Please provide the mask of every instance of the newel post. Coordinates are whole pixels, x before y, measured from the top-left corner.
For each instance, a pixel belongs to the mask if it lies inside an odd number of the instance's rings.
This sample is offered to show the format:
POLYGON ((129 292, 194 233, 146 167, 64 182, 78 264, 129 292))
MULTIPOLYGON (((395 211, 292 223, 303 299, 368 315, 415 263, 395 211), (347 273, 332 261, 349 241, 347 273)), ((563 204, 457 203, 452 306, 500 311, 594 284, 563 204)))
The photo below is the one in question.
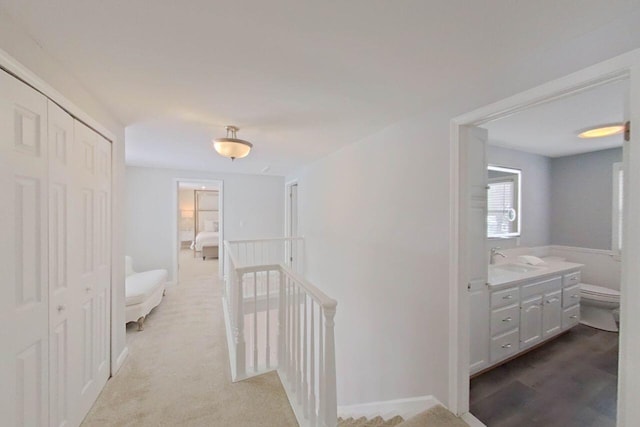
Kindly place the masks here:
POLYGON ((236 350, 236 379, 241 379, 246 377, 246 359, 245 355, 246 349, 244 333, 244 305, 243 284, 244 274, 240 274, 237 283, 237 295, 235 311, 235 321, 236 325, 234 337, 236 350))
POLYGON ((337 423, 337 399, 336 376, 335 349, 335 345, 334 328, 335 324, 334 319, 336 312, 336 307, 337 303, 334 300, 332 303, 323 306, 323 311, 325 320, 324 324, 325 334, 325 345, 324 349, 325 355, 324 361, 325 365, 324 373, 325 393, 325 414, 324 421, 326 426, 335 426, 337 423))

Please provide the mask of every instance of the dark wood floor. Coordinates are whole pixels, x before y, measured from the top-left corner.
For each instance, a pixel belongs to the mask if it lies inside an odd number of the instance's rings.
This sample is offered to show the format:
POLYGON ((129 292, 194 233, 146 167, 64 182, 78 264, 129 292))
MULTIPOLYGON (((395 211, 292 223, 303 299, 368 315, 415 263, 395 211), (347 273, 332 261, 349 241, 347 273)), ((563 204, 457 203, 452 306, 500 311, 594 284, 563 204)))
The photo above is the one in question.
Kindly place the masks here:
POLYGON ((471 413, 490 427, 527 427, 531 426, 558 427, 615 427, 616 418, 618 352, 618 334, 596 330, 583 325, 579 325, 566 334, 520 357, 475 378, 471 382, 470 397, 471 413))

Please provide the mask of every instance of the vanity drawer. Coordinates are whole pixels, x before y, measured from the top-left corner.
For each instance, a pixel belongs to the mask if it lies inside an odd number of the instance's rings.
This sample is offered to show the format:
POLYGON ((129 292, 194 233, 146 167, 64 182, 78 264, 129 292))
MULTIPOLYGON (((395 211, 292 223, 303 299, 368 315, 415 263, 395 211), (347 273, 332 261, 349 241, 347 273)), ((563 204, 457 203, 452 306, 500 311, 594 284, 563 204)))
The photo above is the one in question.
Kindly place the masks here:
POLYGON ((568 287, 579 284, 581 278, 580 271, 576 271, 578 272, 575 272, 564 275, 563 281, 563 285, 564 287, 568 287))
POLYGON ((552 277, 552 278, 528 284, 523 285, 521 288, 521 295, 522 299, 537 295, 549 293, 562 289, 562 276, 552 277))
POLYGON ((502 308, 492 310, 491 315, 491 335, 494 336, 519 326, 520 310, 519 303, 502 308))
POLYGON ((515 329, 504 334, 491 338, 490 350, 491 362, 494 362, 505 358, 518 352, 519 348, 519 329, 515 329))
POLYGON ((512 304, 519 300, 519 288, 515 287, 491 293, 491 308, 496 308, 512 304))
POLYGON ((576 305, 563 310, 562 321, 562 329, 565 330, 570 328, 578 324, 580 320, 580 305, 576 305))
POLYGON ((577 284, 563 289, 562 302, 562 307, 565 308, 572 306, 580 302, 580 284, 577 284))

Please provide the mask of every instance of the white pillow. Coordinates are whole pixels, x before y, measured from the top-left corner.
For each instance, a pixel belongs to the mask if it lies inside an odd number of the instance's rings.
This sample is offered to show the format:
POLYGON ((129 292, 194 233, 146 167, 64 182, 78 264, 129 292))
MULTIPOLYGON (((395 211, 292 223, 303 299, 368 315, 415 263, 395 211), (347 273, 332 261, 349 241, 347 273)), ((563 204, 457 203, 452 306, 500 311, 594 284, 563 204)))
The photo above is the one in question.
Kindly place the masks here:
POLYGON ((204 223, 204 231, 211 232, 215 231, 214 221, 212 220, 205 220, 204 223))

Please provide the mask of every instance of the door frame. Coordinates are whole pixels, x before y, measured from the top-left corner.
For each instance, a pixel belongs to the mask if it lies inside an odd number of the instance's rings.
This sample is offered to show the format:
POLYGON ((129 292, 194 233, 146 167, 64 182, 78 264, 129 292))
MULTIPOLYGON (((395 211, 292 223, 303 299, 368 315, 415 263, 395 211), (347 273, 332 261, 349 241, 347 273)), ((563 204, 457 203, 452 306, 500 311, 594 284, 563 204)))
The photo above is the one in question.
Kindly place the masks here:
MULTIPOLYGON (((460 130, 462 126, 477 126, 490 121, 505 117, 538 105, 608 83, 625 79, 629 79, 629 93, 627 117, 634 123, 640 124, 640 48, 579 71, 454 118, 450 122, 450 196, 449 311, 449 387, 448 406, 455 414, 462 415, 469 413, 469 318, 466 312, 469 308, 469 298, 467 294, 467 274, 465 266, 460 263, 466 243, 467 235, 464 225, 464 214, 460 212, 461 197, 465 183, 461 174, 460 161, 461 157, 460 130)), ((633 367, 633 360, 640 360, 640 346, 636 342, 640 341, 640 314, 631 309, 633 302, 640 303, 640 287, 631 287, 630 277, 640 277, 640 264, 632 262, 633 255, 640 258, 640 224, 624 221, 625 249, 622 258, 621 313, 619 373, 633 367)), ((632 132, 630 143, 626 143, 624 151, 625 172, 625 218, 640 218, 640 145, 640 132, 632 132)), ((618 427, 631 426, 633 421, 640 419, 640 408, 633 402, 635 394, 640 388, 640 376, 618 375, 618 427)))
POLYGON ((180 217, 180 211, 178 194, 179 190, 179 186, 181 182, 188 183, 194 183, 206 185, 215 185, 218 187, 219 225, 219 250, 218 254, 219 266, 219 277, 221 280, 224 276, 224 249, 224 180, 208 179, 174 178, 172 181, 172 197, 173 203, 172 217, 173 237, 172 241, 173 247, 173 269, 175 276, 172 280, 172 285, 179 286, 179 253, 181 249, 179 244, 180 242, 179 232, 180 232, 178 224, 180 217))
MULTIPOLYGON (((298 237, 290 235, 292 217, 290 195, 291 188, 294 186, 298 186, 298 180, 294 179, 285 183, 285 224, 284 237, 298 237)), ((298 214, 299 208, 299 199, 297 196, 296 203, 297 207, 296 214, 298 214)))

